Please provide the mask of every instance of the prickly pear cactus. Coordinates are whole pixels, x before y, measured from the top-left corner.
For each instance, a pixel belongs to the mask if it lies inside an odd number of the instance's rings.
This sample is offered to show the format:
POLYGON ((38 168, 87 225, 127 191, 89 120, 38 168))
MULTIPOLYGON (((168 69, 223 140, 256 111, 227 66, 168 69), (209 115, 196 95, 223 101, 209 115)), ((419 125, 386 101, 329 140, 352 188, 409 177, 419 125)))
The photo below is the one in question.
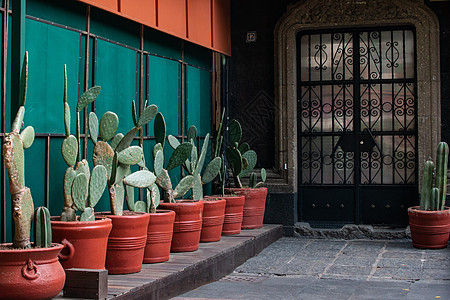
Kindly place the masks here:
POLYGON ((134 194, 132 186, 124 186, 123 179, 132 173, 130 166, 142 163, 144 157, 142 148, 138 146, 130 146, 133 140, 140 128, 149 122, 156 116, 157 108, 155 105, 145 106, 139 117, 137 116, 135 103, 133 99, 132 108, 132 115, 135 126, 124 136, 122 133, 115 134, 118 128, 119 121, 116 114, 112 112, 106 112, 102 117, 99 124, 96 114, 92 112, 89 116, 89 129, 92 142, 95 144, 93 151, 93 161, 95 166, 101 165, 105 167, 107 172, 107 182, 111 206, 111 212, 115 215, 123 215, 123 206, 125 197, 130 209, 134 209, 134 194), (98 137, 102 141, 97 141, 98 137))
POLYGON ((24 161, 24 150, 32 145, 34 138, 34 129, 27 127, 21 134, 20 132, 25 112, 25 105, 27 85, 28 69, 28 53, 26 53, 24 59, 21 75, 20 88, 19 108, 17 114, 11 127, 11 132, 5 134, 4 142, 2 146, 2 152, 8 176, 13 209, 12 213, 15 225, 15 229, 13 245, 14 248, 30 248, 30 243, 31 224, 34 212, 34 205, 30 190, 25 186, 24 161))

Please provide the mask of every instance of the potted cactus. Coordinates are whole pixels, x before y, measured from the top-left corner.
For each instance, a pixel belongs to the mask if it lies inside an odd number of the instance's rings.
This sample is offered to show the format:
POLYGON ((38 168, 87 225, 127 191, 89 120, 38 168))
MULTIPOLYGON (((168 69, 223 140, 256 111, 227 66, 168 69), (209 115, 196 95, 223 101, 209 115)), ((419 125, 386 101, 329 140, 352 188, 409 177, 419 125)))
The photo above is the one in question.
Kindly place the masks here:
POLYGON ((257 155, 255 151, 251 150, 248 143, 244 143, 240 144, 242 136, 242 128, 240 124, 237 120, 232 120, 229 125, 229 145, 226 150, 226 155, 231 172, 232 170, 235 187, 226 189, 227 192, 245 196, 245 201, 243 211, 242 229, 253 229, 263 227, 263 222, 267 192, 267 188, 262 187, 266 179, 266 172, 264 168, 261 169, 261 180, 263 181, 258 182, 256 173, 252 171, 256 165, 257 159, 257 155), (247 174, 250 174, 248 187, 243 187, 242 180, 247 174))
POLYGON ((64 90, 63 94, 64 116, 64 121, 66 138, 62 141, 61 153, 68 167, 64 175, 63 184, 64 208, 60 217, 52 217, 53 242, 62 243, 65 247, 59 256, 61 263, 65 269, 72 268, 99 269, 105 269, 106 249, 108 237, 112 227, 111 219, 94 216, 94 208, 100 199, 106 187, 106 167, 97 165, 91 172, 87 159, 81 159, 79 114, 84 108, 95 100, 99 94, 101 88, 96 86, 89 89, 79 97, 77 104, 76 125, 76 136, 70 134, 70 107, 67 101, 67 75, 66 66, 64 66, 64 90), (81 212, 80 216, 75 215, 77 211, 81 212))
MULTIPOLYGON (((143 161, 143 149, 139 146, 130 146, 139 129, 153 119, 158 111, 155 105, 148 106, 145 104, 139 118, 136 113, 135 102, 132 101, 132 114, 134 126, 127 134, 116 133, 119 123, 117 115, 112 112, 106 112, 99 121, 94 111, 89 114, 89 130, 91 139, 94 144, 93 155, 93 161, 95 166, 103 165, 107 171, 107 183, 111 208, 111 213, 102 214, 112 219, 113 228, 109 236, 106 259, 106 268, 110 274, 127 274, 141 271, 148 230, 149 214, 142 212, 132 211, 134 207, 134 188, 130 185, 124 185, 123 179, 131 173, 131 166, 139 164, 143 161), (131 211, 123 211, 125 199, 131 211)), ((142 180, 148 180, 147 176, 143 176, 142 180)), ((139 172, 136 176, 143 175, 139 172)))
MULTIPOLYGON (((202 223, 203 202, 196 200, 178 199, 183 197, 194 185, 194 176, 190 174, 182 178, 178 184, 174 188, 169 175, 169 171, 182 165, 191 156, 193 145, 189 142, 183 142, 177 146, 172 154, 166 167, 161 163, 155 165, 156 184, 164 191, 164 201, 159 204, 159 208, 175 211, 175 217, 172 241, 171 244, 171 252, 186 252, 198 250, 199 245, 202 223)), ((155 136, 158 136, 157 143, 153 149, 154 157, 164 157, 165 135, 166 131, 165 126, 165 122, 159 122, 158 129, 155 128, 155 136)), ((176 137, 170 136, 166 138, 174 140, 170 142, 174 145, 176 137)), ((162 158, 159 162, 165 162, 162 158)))
MULTIPOLYGON (((203 184, 206 184, 212 181, 219 173, 222 162, 221 157, 216 157, 212 160, 209 163, 203 171, 203 166, 205 161, 207 149, 209 144, 209 134, 206 135, 199 157, 197 159, 197 148, 195 145, 195 141, 197 134, 197 130, 195 126, 191 126, 188 131, 187 139, 192 144, 191 159, 188 159, 182 164, 187 173, 194 177, 194 183, 191 191, 193 200, 203 201, 202 231, 201 231, 200 242, 215 242, 220 240, 222 231, 225 210, 226 200, 217 198, 203 198, 203 184)), ((168 136, 169 143, 173 149, 176 149, 180 144, 178 140, 172 136, 168 136)))
POLYGON ((35 136, 33 127, 29 126, 20 132, 25 112, 25 106, 27 83, 28 61, 28 54, 26 52, 21 73, 19 108, 11 128, 11 132, 6 134, 2 148, 2 153, 8 174, 13 209, 12 213, 15 227, 14 240, 12 244, 2 244, 0 248, 0 281, 0 299, 46 299, 54 297, 62 290, 65 280, 65 273, 57 257, 64 245, 51 243, 51 232, 49 214, 48 209, 40 207, 34 211, 34 205, 30 189, 25 184, 24 151, 32 145, 35 136), (30 243, 31 226, 33 218, 35 222, 35 244, 30 243))
POLYGON ((444 248, 448 246, 450 227, 450 207, 445 206, 447 178, 447 170, 449 147, 444 141, 438 144, 437 152, 436 169, 431 158, 425 162, 424 175, 422 185, 422 189, 420 201, 420 206, 416 206, 408 208, 409 222, 413 246, 417 248, 435 249, 444 248))

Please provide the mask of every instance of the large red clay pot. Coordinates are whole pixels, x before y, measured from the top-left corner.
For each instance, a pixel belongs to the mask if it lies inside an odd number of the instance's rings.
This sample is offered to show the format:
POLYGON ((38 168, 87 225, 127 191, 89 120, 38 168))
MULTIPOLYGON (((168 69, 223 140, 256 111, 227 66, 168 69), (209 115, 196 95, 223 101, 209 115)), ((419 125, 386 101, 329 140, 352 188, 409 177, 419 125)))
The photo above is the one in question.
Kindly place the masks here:
POLYGON ((214 198, 203 198, 203 205, 202 228, 201 233, 200 242, 213 242, 220 241, 221 237, 225 213, 226 200, 222 199, 214 198))
POLYGON ((142 266, 147 237, 148 224, 150 215, 146 213, 130 212, 124 212, 122 216, 110 215, 105 215, 112 220, 112 230, 109 236, 108 241, 106 260, 106 268, 109 274, 127 274, 140 272, 142 266))
POLYGON ((158 207, 164 209, 174 210, 176 214, 175 219, 173 236, 171 246, 171 252, 188 252, 197 250, 199 246, 202 224, 203 201, 183 200, 177 200, 177 203, 160 203, 158 207))
POLYGON ((223 196, 206 196, 207 198, 212 197, 218 198, 226 200, 225 215, 222 232, 222 235, 232 235, 241 233, 241 228, 243 216, 243 209, 245 201, 245 196, 241 195, 225 195, 223 196))
POLYGON ((65 280, 65 272, 58 260, 58 255, 64 246, 60 244, 52 244, 52 247, 46 248, 18 249, 4 249, 12 246, 12 244, 2 244, 0 252, 0 299, 25 299, 29 300, 40 299, 50 299, 58 295, 64 286, 65 280))
POLYGON ((408 208, 409 221, 413 246, 417 248, 432 249, 438 249, 447 247, 449 238, 450 226, 450 207, 445 207, 444 210, 438 211, 421 211, 419 206, 415 206, 408 208))
POLYGON ((263 222, 265 209, 265 205, 267 194, 267 188, 263 187, 261 188, 227 188, 225 192, 232 194, 241 195, 245 195, 245 202, 243 210, 243 214, 242 229, 254 229, 263 227, 263 222))
POLYGON ((59 221, 59 217, 52 217, 51 225, 52 227, 52 241, 56 243, 60 243, 65 246, 59 255, 60 262, 64 269, 74 268, 95 269, 105 269, 106 252, 109 233, 111 232, 112 226, 111 218, 99 218, 95 221, 81 221, 69 222, 59 221))
POLYGON ((147 235, 147 241, 144 253, 143 263, 154 263, 163 262, 169 260, 169 257, 171 246, 175 216, 175 212, 170 210, 157 210, 157 213, 150 213, 147 235))

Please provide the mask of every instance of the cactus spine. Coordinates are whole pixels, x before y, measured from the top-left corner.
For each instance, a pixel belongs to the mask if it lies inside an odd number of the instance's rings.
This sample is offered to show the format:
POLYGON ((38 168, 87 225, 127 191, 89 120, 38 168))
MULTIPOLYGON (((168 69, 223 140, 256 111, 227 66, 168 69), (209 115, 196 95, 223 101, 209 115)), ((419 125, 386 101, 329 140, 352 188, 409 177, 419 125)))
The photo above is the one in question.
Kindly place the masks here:
POLYGON ((34 225, 34 233, 35 243, 37 247, 50 247, 52 240, 52 233, 51 228, 50 215, 49 210, 45 207, 38 207, 35 212, 34 225))
POLYGON ((27 86, 28 68, 28 53, 26 51, 22 67, 20 85, 19 108, 11 128, 11 132, 5 134, 4 142, 2 146, 2 153, 8 174, 13 210, 12 214, 15 224, 15 229, 13 245, 14 248, 30 248, 30 239, 31 225, 34 212, 34 206, 32 196, 29 188, 25 186, 24 167, 24 150, 32 145, 34 138, 34 128, 28 127, 20 133, 25 112, 25 106, 27 86))
POLYGON ((433 172, 435 167, 431 158, 425 163, 424 173, 420 205, 420 210, 443 210, 444 208, 446 195, 447 173, 447 169, 449 149, 447 143, 441 141, 438 146, 437 153, 435 176, 435 185, 433 188, 433 172))

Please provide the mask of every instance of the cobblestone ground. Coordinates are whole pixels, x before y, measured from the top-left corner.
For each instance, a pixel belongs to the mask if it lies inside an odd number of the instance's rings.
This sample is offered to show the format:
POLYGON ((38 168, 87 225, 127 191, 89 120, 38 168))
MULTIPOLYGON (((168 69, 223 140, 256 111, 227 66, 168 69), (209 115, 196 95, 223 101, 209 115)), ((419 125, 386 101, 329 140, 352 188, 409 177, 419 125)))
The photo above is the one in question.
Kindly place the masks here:
POLYGON ((231 274, 213 283, 206 285, 175 298, 179 300, 186 299, 347 299, 450 299, 450 248, 435 250, 423 250, 413 248, 410 240, 342 240, 299 238, 282 238, 265 249, 257 256, 248 260, 231 274))

